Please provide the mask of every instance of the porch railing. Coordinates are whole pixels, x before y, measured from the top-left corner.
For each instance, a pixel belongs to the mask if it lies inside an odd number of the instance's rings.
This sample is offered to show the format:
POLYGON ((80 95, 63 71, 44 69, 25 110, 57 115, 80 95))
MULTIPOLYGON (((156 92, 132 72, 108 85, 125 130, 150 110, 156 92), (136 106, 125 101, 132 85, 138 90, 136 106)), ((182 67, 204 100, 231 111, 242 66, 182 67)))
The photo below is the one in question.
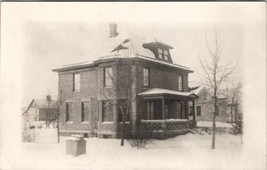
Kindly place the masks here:
POLYGON ((189 120, 185 119, 167 119, 165 120, 141 120, 141 123, 144 129, 148 132, 153 132, 151 133, 156 134, 158 133, 164 135, 174 135, 183 134, 189 131, 189 120))

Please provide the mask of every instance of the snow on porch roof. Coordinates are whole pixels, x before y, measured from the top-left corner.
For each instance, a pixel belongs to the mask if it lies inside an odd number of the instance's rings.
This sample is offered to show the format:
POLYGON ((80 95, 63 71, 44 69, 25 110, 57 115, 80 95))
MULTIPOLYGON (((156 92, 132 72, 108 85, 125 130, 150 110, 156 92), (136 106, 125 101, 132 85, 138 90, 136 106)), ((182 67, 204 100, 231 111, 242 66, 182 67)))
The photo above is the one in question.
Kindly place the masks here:
POLYGON ((173 95, 187 97, 198 97, 197 95, 191 92, 181 92, 172 90, 157 88, 152 88, 154 89, 150 89, 144 92, 137 94, 140 96, 146 97, 148 96, 163 95, 173 95))

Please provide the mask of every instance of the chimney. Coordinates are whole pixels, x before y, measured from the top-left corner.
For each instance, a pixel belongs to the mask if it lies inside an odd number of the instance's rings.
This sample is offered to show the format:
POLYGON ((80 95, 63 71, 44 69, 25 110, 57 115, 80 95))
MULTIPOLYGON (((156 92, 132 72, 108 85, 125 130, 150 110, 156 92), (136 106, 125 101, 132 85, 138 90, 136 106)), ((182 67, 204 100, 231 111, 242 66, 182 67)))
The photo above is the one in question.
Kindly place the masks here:
POLYGON ((51 101, 51 96, 49 95, 47 95, 46 98, 47 101, 51 101))
POLYGON ((117 24, 116 23, 112 23, 108 26, 110 26, 110 38, 113 37, 117 36, 118 35, 117 28, 117 24))

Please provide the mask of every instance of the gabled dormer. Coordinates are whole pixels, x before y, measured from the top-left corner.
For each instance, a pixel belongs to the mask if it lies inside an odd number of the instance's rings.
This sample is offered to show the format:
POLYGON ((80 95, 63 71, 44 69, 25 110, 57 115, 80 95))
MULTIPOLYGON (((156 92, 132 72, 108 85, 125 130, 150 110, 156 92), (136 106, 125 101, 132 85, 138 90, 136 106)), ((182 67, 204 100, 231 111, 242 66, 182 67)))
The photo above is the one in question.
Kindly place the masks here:
POLYGON ((161 42, 155 41, 156 42, 145 43, 144 42, 143 47, 148 49, 152 51, 154 54, 156 58, 156 59, 167 62, 172 63, 173 63, 172 60, 169 49, 173 49, 173 47, 167 44, 161 42))

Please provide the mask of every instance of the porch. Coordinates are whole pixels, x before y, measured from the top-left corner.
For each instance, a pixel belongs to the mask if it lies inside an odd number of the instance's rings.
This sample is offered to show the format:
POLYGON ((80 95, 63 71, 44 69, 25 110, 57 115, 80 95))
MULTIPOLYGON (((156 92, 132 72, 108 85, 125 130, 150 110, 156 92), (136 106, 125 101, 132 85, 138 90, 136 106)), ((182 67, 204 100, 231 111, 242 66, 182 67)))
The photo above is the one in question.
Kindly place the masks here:
POLYGON ((194 106, 194 100, 199 97, 193 93, 189 92, 180 92, 171 90, 155 88, 141 93, 138 95, 143 99, 145 106, 145 112, 141 119, 141 125, 144 130, 149 133, 155 136, 162 138, 179 135, 180 134, 184 134, 188 132, 190 127, 194 126, 196 124, 195 119, 195 111, 193 107, 189 108, 189 102, 192 102, 192 105, 194 106), (189 116, 191 112, 193 116, 189 116))

